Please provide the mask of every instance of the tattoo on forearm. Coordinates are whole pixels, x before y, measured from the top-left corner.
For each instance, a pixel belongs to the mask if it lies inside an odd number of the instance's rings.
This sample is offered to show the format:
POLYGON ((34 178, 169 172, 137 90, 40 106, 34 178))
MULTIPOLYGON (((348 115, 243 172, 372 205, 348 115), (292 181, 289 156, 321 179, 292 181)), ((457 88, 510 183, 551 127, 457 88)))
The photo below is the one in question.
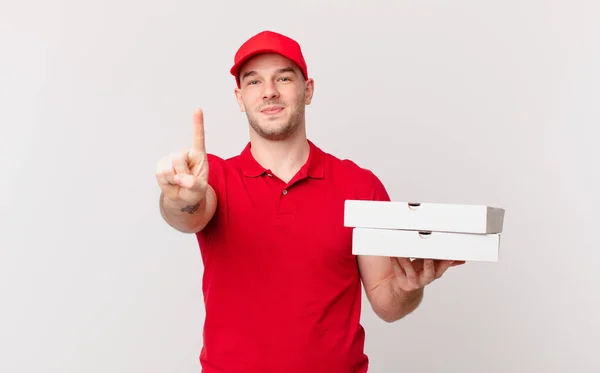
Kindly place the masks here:
POLYGON ((188 205, 182 208, 181 211, 183 212, 187 212, 188 214, 192 214, 197 211, 200 206, 200 202, 199 202, 194 205, 188 205))

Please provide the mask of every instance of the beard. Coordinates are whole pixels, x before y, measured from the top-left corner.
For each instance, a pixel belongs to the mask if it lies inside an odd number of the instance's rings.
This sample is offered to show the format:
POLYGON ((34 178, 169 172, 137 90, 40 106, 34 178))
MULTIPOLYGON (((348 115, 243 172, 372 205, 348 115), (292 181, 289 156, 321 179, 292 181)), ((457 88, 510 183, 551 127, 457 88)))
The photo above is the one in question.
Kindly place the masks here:
MULTIPOLYGON (((261 125, 258 117, 247 112, 246 113, 249 124, 254 131, 260 136, 265 139, 273 141, 280 141, 288 138, 301 126, 305 113, 304 98, 298 100, 292 108, 292 111, 288 121, 282 118, 266 118, 267 125, 261 125)), ((280 105, 286 108, 289 107, 280 101, 270 101, 265 103, 256 111, 259 112, 264 106, 275 105, 280 105)))

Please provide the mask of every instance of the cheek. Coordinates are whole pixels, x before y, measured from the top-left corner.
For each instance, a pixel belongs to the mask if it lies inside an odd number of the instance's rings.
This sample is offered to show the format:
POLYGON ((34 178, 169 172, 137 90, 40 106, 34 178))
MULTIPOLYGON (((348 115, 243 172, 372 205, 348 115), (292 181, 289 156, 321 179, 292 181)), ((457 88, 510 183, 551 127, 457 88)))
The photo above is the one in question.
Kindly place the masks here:
POLYGON ((261 104, 261 102, 260 97, 257 97, 257 95, 250 94, 246 94, 243 98, 242 101, 241 106, 245 108, 245 111, 249 112, 253 112, 257 110, 261 104))
POLYGON ((240 107, 241 111, 246 112, 250 112, 254 111, 254 108, 256 108, 256 105, 254 104, 246 97, 240 103, 240 107))

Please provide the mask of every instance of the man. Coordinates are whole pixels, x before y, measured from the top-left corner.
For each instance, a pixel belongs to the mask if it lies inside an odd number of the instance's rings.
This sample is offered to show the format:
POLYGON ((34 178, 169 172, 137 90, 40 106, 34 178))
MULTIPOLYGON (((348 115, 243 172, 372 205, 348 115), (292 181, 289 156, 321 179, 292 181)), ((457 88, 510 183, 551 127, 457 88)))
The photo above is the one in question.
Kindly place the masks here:
POLYGON ((266 31, 249 38, 238 50, 231 72, 237 83, 235 95, 241 111, 247 115, 250 140, 239 156, 226 159, 205 152, 203 112, 198 109, 193 116, 194 134, 191 150, 163 158, 159 163, 156 176, 161 187, 160 208, 164 220, 178 231, 196 234, 204 265, 203 290, 206 313, 200 362, 205 373, 228 372, 260 373, 277 372, 295 373, 318 372, 354 373, 367 372, 368 358, 363 351, 365 334, 360 322, 362 285, 374 312, 388 323, 398 320, 413 311, 421 302, 424 287, 443 274, 453 263, 449 261, 412 261, 407 258, 356 257, 351 254, 352 229, 343 227, 344 201, 349 199, 390 200, 386 190, 374 173, 348 160, 341 160, 323 151, 306 137, 305 106, 311 103, 315 87, 298 43, 282 34, 266 31))

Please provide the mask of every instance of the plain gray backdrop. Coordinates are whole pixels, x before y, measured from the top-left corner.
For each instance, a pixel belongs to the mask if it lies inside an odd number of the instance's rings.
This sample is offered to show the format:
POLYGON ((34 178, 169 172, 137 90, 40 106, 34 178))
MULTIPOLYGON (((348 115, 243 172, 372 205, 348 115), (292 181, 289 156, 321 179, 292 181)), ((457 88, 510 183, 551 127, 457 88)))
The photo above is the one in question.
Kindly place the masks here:
POLYGON ((154 169, 159 157, 191 145, 193 108, 204 108, 208 151, 226 158, 239 153, 248 140, 247 121, 234 100, 234 80, 228 72, 239 44, 265 28, 286 34, 300 41, 317 91, 307 113, 308 137, 325 150, 376 172, 394 200, 493 205, 507 209, 499 263, 471 263, 453 270, 427 288, 424 302, 416 312, 391 325, 379 320, 365 302, 363 317, 372 372, 545 372, 600 371, 598 208, 598 126, 600 122, 600 21, 598 1, 365 1, 225 2, 113 0, 95 1, 3 1, 0 10, 0 160, 2 179, 0 186, 0 372, 197 373, 204 314, 201 289, 202 264, 195 238, 172 230, 160 218, 154 169))

